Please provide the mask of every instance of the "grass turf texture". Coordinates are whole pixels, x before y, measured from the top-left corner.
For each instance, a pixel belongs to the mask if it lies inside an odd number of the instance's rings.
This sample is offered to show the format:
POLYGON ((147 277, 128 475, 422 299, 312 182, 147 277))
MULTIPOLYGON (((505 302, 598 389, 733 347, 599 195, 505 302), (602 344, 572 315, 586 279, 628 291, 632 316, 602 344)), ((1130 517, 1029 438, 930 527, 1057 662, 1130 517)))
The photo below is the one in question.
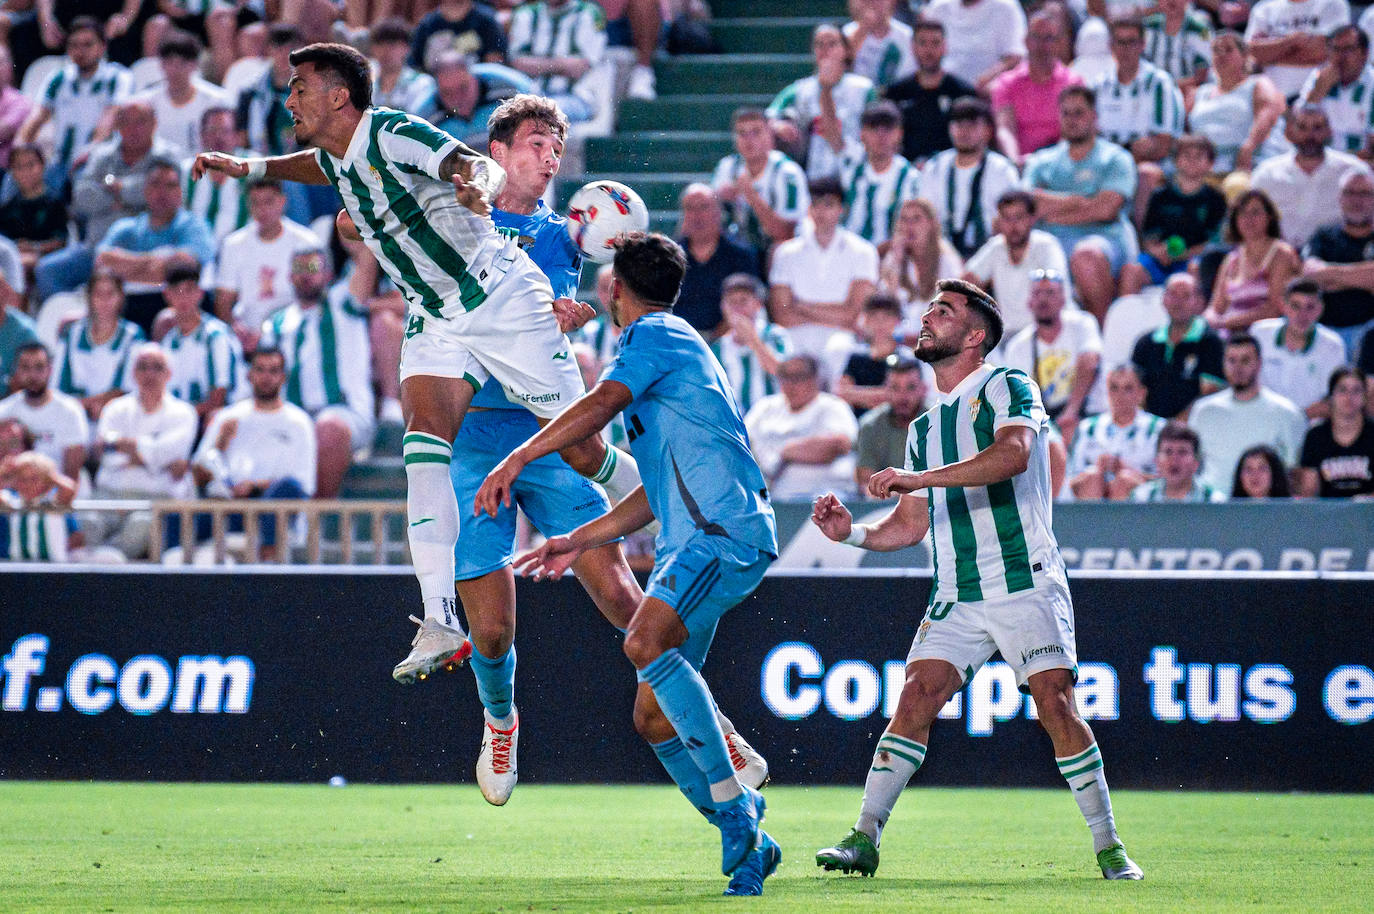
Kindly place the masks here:
POLYGON ((761 899, 723 899, 717 834, 668 786, 521 786, 505 809, 487 807, 474 786, 302 786, 0 782, 0 911, 452 911, 680 911, 746 909, 777 912, 986 911, 1359 911, 1374 909, 1374 796, 1120 792, 1113 798, 1129 851, 1147 872, 1144 883, 1106 883, 1094 865, 1089 836, 1067 791, 908 789, 896 811, 874 880, 821 873, 813 864, 814 851, 843 837, 857 812, 860 788, 770 788, 767 829, 783 844, 784 862, 761 899))

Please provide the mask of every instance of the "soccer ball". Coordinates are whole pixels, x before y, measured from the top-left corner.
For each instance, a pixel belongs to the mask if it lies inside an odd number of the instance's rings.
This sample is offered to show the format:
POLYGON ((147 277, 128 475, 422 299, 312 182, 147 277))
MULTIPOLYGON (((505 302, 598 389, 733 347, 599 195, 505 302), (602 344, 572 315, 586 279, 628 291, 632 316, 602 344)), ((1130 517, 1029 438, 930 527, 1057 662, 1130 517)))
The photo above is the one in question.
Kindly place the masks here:
POLYGON ((646 230, 649 223, 649 213, 646 205, 636 192, 622 183, 611 181, 595 181, 587 184, 574 193, 569 202, 567 229, 572 240, 583 256, 596 263, 610 263, 614 257, 613 241, 620 233, 646 230))

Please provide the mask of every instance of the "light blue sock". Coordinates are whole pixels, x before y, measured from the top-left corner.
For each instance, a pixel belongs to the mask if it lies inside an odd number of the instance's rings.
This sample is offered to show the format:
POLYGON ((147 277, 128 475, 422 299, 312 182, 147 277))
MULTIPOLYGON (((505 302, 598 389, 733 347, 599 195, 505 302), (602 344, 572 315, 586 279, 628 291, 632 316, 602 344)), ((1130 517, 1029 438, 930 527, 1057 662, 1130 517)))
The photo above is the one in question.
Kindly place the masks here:
POLYGON ((740 793, 723 735, 716 717, 714 701, 704 680, 676 649, 671 649, 638 672, 638 678, 650 686, 661 709, 673 725, 682 743, 711 788, 713 807, 718 808, 737 798, 740 793))
POLYGON ((704 815, 709 817, 713 809, 708 782, 678 737, 650 745, 664 767, 688 801, 704 815))
POLYGON ((470 662, 475 678, 479 697, 485 709, 496 719, 504 719, 511 713, 516 662, 515 648, 512 644, 503 656, 490 660, 474 647, 470 662))

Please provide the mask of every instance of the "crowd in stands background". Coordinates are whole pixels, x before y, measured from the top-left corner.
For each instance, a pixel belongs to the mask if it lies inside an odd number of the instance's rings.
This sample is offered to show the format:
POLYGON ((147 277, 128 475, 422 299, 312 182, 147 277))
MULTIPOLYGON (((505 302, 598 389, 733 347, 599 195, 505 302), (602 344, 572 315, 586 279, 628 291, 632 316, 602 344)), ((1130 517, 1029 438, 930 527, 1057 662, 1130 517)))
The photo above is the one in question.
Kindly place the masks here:
MULTIPOLYGON (((730 377, 777 499, 856 490, 875 469, 899 460, 903 425, 942 396, 911 353, 936 279, 964 276, 1000 300, 1008 333, 991 360, 1023 369, 1039 383, 1058 432, 1060 498, 1134 500, 1374 495, 1370 370, 1374 365, 1374 8, 1359 15, 1343 0, 1068 0, 848 0, 846 13, 811 31, 812 73, 792 82, 740 88, 775 95, 770 105, 736 109, 730 121, 733 150, 681 192, 678 235, 690 264, 678 311, 707 338, 730 377)), ((545 0, 541 2, 256 0, 198 5, 105 0, 81 6, 38 0, 28 10, 0 12, 0 438, 0 486, 16 508, 46 499, 288 492, 294 497, 337 496, 351 463, 400 415, 396 370, 406 306, 364 247, 339 237, 333 190, 211 174, 192 182, 187 163, 200 149, 273 156, 297 148, 286 100, 290 50, 315 40, 347 40, 371 55, 376 102, 410 110, 480 148, 489 112, 516 92, 554 97, 576 125, 615 115, 605 76, 615 47, 627 63, 621 93, 648 103, 656 99, 655 59, 669 51, 713 51, 702 0, 545 0), (276 397, 313 459, 242 486, 253 421, 276 397), (279 391, 259 396, 279 359, 279 391)), ((58 527, 9 517, 1 554, 35 553, 40 531, 51 556, 100 547, 137 557, 140 517, 110 523, 56 512, 58 527)), ((613 354, 617 331, 603 315, 577 333, 589 377, 613 354)))

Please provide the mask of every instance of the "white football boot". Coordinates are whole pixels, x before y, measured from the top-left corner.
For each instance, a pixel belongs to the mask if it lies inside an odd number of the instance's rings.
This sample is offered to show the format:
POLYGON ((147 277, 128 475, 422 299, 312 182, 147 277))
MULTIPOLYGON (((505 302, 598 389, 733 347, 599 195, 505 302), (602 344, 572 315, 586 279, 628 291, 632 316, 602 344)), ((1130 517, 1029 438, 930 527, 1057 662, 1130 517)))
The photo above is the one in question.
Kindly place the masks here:
POLYGON ((459 628, 451 628, 431 619, 421 620, 411 615, 410 620, 421 626, 412 642, 412 650, 393 670, 393 678, 401 684, 410 684, 418 680, 423 680, 438 669, 453 671, 465 664, 472 652, 472 646, 465 633, 459 628))
POLYGON ((769 771, 767 762, 736 730, 724 734, 729 756, 737 778, 741 785, 758 790, 763 788, 769 781, 769 771))
POLYGON ((484 710, 484 730, 482 744, 476 767, 476 779, 484 797, 491 805, 500 806, 507 802, 517 784, 517 751, 519 724, 518 710, 512 708, 513 723, 509 729, 498 729, 491 714, 484 710))

